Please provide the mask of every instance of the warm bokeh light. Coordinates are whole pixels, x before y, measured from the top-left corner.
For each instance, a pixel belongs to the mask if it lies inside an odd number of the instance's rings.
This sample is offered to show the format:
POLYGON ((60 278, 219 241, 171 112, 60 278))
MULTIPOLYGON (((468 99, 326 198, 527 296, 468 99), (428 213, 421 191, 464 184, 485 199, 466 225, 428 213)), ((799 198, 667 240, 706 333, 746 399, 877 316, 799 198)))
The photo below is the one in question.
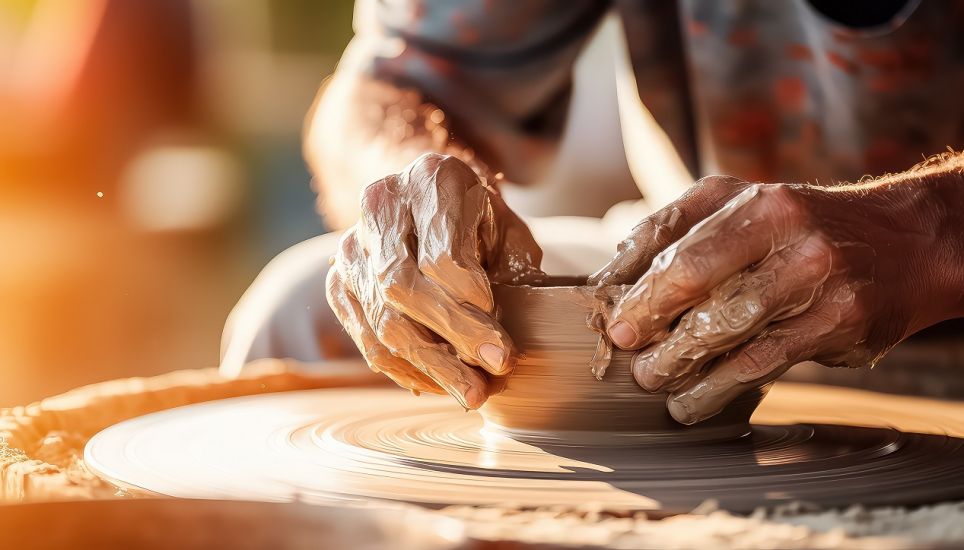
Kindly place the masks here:
POLYGON ((130 220, 140 228, 153 231, 204 230, 225 223, 238 206, 243 179, 239 160, 226 151, 209 147, 172 146, 153 146, 134 157, 121 178, 121 208, 130 220))
POLYGON ((266 261, 289 245, 322 232, 300 151, 301 122, 321 81, 331 72, 351 34, 352 1, 234 0, 83 0, 6 0, 0 4, 0 305, 0 407, 21 404, 86 383, 125 376, 144 375, 217 364, 220 332, 230 308, 266 261))

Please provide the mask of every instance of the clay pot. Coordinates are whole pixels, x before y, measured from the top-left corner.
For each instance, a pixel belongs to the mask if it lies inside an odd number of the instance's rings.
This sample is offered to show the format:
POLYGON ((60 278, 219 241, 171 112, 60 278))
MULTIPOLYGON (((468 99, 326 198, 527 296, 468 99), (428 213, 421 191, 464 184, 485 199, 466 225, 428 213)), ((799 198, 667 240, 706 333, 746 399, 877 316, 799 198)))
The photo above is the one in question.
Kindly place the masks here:
MULTIPOLYGON (((749 432, 749 418, 768 390, 767 385, 744 394, 716 417, 693 426, 680 425, 670 416, 665 406, 666 394, 652 394, 642 389, 631 376, 631 359, 634 353, 615 349, 609 368, 601 382, 592 375, 589 364, 600 336, 588 327, 587 320, 598 300, 595 287, 579 286, 583 279, 553 279, 552 284, 574 285, 541 287, 493 285, 493 291, 502 324, 522 354, 513 373, 505 379, 501 391, 491 396, 480 410, 488 429, 501 431, 517 439, 539 442, 577 442, 615 444, 661 441, 694 441, 727 439, 743 436, 749 432)), ((609 300, 617 300, 629 286, 607 288, 604 293, 609 300)))

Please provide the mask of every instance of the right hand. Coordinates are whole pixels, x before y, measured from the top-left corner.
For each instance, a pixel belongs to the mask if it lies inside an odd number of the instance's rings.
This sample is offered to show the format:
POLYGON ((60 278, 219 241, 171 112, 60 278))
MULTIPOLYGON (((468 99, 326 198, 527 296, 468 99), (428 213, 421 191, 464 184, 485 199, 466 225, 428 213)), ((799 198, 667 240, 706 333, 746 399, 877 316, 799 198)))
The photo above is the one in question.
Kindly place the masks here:
POLYGON ((503 376, 512 370, 515 352, 511 339, 495 318, 495 307, 490 282, 524 284, 544 277, 540 267, 542 252, 524 223, 506 205, 496 190, 482 181, 470 167, 454 157, 427 153, 398 173, 371 184, 363 190, 360 220, 343 235, 327 278, 328 302, 372 369, 382 372, 400 385, 416 392, 449 393, 468 409, 478 408, 488 396, 486 373, 503 376))

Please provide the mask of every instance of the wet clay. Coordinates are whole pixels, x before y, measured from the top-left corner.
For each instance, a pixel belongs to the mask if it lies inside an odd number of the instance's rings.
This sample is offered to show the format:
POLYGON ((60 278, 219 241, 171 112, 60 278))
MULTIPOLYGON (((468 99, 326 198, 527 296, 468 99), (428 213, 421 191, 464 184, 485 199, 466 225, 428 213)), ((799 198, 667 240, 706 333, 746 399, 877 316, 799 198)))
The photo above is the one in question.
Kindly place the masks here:
POLYGON ((416 392, 449 393, 467 408, 477 408, 485 399, 487 386, 483 371, 497 376, 510 371, 515 353, 511 339, 493 319, 494 306, 490 283, 522 284, 541 280, 545 275, 539 268, 543 253, 522 220, 510 210, 494 187, 455 157, 428 153, 413 162, 400 173, 382 179, 364 188, 359 222, 344 233, 326 282, 328 302, 372 369, 385 374, 400 385, 416 392))
MULTIPOLYGON (((93 472, 131 491, 148 491, 176 497, 341 503, 393 500, 438 506, 451 504, 576 507, 590 502, 599 510, 644 510, 657 515, 688 511, 710 498, 727 510, 746 513, 757 507, 798 500, 821 506, 922 504, 964 498, 964 481, 959 470, 964 458, 964 404, 827 387, 778 383, 756 413, 750 435, 722 441, 683 442, 637 441, 638 445, 524 443, 489 428, 478 412, 465 412, 448 397, 426 395, 419 398, 393 388, 359 388, 294 392, 226 400, 170 410, 120 423, 94 437, 87 446, 84 462, 93 472)), ((583 371, 589 385, 606 385, 583 371)))
POLYGON ((725 404, 748 389, 776 379, 798 362, 813 361, 829 366, 871 368, 896 344, 918 331, 943 320, 964 316, 959 290, 964 280, 959 266, 942 263, 962 247, 956 233, 945 228, 964 224, 959 213, 934 213, 933 205, 960 202, 962 155, 951 151, 902 174, 845 185, 755 184, 713 177, 702 180, 682 198, 643 221, 620 246, 617 256, 590 279, 595 284, 633 283, 610 313, 609 335, 621 349, 643 350, 634 361, 633 374, 643 388, 672 393, 667 407, 675 420, 693 425, 720 412, 725 404))
POLYGON ((697 441, 737 437, 748 433, 750 416, 766 392, 766 386, 753 389, 739 398, 723 413, 704 423, 689 427, 678 424, 666 410, 666 393, 649 393, 636 384, 631 371, 633 352, 613 349, 607 338, 598 331, 599 322, 630 286, 591 287, 572 283, 584 283, 585 279, 552 279, 551 284, 571 283, 571 286, 523 286, 494 285, 493 290, 501 322, 520 352, 514 371, 505 379, 500 392, 491 396, 480 411, 488 426, 527 441, 590 442, 657 440, 697 441))

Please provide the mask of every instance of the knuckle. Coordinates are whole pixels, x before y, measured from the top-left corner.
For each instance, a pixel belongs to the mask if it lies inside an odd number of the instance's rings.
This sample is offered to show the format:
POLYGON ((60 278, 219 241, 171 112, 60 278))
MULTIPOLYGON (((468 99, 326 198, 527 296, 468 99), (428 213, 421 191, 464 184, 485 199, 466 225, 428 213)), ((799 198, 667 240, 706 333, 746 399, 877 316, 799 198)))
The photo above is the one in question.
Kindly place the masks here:
POLYGON ((413 167, 425 167, 434 169, 436 167, 445 160, 455 158, 450 155, 436 152, 428 152, 419 156, 413 163, 413 167))
POLYGON ((439 170, 451 171, 456 175, 463 175, 471 179, 475 179, 475 174, 467 164, 455 156, 445 155, 439 160, 438 164, 439 170))
POLYGON ((431 185, 456 191, 463 192, 478 183, 478 177, 470 167, 458 158, 450 155, 437 155, 427 160, 415 173, 423 177, 423 181, 427 182, 431 185))
POLYGON ((818 282, 823 282, 829 275, 834 265, 835 248, 830 239, 821 233, 808 238, 797 251, 802 263, 800 267, 804 278, 818 282))
POLYGON ((714 197, 724 197, 737 192, 747 185, 745 181, 739 178, 733 176, 719 175, 709 175, 699 179, 695 184, 696 188, 702 193, 714 197))
POLYGON ((672 283, 676 288, 685 293, 690 293, 702 291, 706 287, 709 275, 709 269, 704 260, 698 256, 687 254, 685 255, 677 255, 667 271, 666 276, 670 278, 672 283))
POLYGON ((397 179, 397 176, 391 175, 370 184, 363 188, 361 195, 360 202, 361 216, 364 218, 383 211, 386 209, 386 203, 391 195, 389 192, 389 183, 397 179))
POLYGON ((834 289, 829 298, 830 305, 838 314, 838 324, 851 324, 859 321, 864 318, 868 308, 860 298, 859 293, 860 289, 859 285, 844 283, 838 286, 834 289))
POLYGON ((777 301, 764 295, 756 297, 752 296, 744 296, 728 302, 724 304, 719 315, 727 322, 728 333, 735 330, 742 330, 755 325, 767 316, 772 302, 777 301))
POLYGON ((798 199, 798 195, 792 186, 785 184, 754 184, 753 187, 757 197, 766 203, 767 207, 784 219, 791 222, 799 222, 804 220, 805 211, 802 202, 798 199))
POLYGON ((436 177, 441 170, 452 169, 460 165, 465 166, 458 158, 451 155, 434 152, 430 152, 421 155, 412 162, 404 172, 408 177, 409 183, 417 183, 431 181, 436 177))
POLYGON ((692 188, 691 195, 687 195, 687 201, 703 208, 713 211, 719 208, 748 188, 750 184, 743 180, 732 176, 711 175, 700 179, 692 188))

